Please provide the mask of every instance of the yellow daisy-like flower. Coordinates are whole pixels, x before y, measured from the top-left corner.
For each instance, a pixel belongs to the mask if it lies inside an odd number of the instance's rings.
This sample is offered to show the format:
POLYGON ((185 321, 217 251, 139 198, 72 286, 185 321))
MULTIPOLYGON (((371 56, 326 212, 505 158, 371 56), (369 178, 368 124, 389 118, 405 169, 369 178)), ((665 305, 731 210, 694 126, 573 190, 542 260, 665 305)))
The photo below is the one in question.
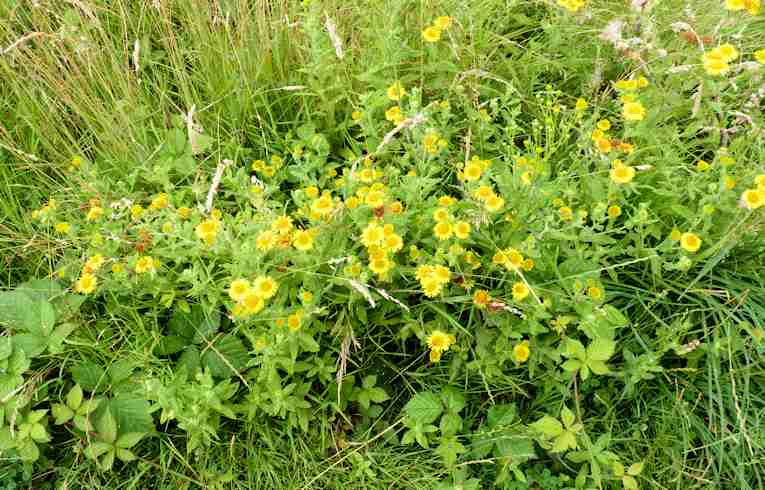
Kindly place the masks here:
POLYGON ((744 206, 748 209, 754 210, 759 208, 765 205, 765 193, 762 189, 758 188, 759 189, 749 189, 744 191, 741 197, 741 201, 744 206))
POLYGON ((450 347, 454 342, 454 337, 442 331, 438 330, 433 330, 426 340, 428 346, 431 350, 441 352, 448 351, 450 347))
POLYGON ((563 206, 558 209, 558 213, 561 219, 565 221, 570 221, 573 217, 573 209, 567 206, 563 206))
POLYGON ((94 292, 96 288, 97 284, 97 278, 91 273, 84 273, 77 281, 74 288, 75 292, 85 294, 90 294, 94 292))
POLYGON ((104 262, 105 262, 105 258, 100 254, 95 254, 88 259, 85 263, 83 267, 84 272, 94 272, 100 269, 104 262))
POLYGON ((296 331, 300 329, 302 325, 302 315, 300 312, 296 312, 296 313, 289 315, 287 319, 287 327, 292 331, 296 331))
POLYGON ((725 74, 729 71, 730 67, 728 63, 721 59, 716 57, 707 57, 705 56, 703 60, 703 66, 707 74, 714 76, 720 76, 725 74))
POLYGON ((360 111, 354 111, 351 113, 351 117, 353 121, 357 122, 362 119, 363 115, 364 114, 360 111))
POLYGON ((694 253, 698 251, 701 245, 702 241, 697 235, 691 232, 686 232, 681 235, 680 241, 681 247, 685 250, 689 252, 694 253))
POLYGON ((305 230, 299 230, 294 233, 292 239, 292 243, 294 247, 298 250, 303 251, 307 251, 313 248, 313 244, 314 240, 313 235, 309 231, 305 230))
POLYGON ((390 100, 395 101, 399 101, 405 94, 406 96, 406 91, 404 87, 400 81, 395 81, 387 90, 387 95, 390 100))
POLYGON ((585 111, 589 106, 588 102, 583 98, 578 98, 575 104, 575 110, 579 111, 580 112, 585 111))
POLYGON ((238 302, 242 302, 246 296, 251 290, 251 286, 249 281, 245 279, 237 279, 231 282, 229 289, 229 295, 234 301, 238 302))
POLYGON ((442 32, 442 30, 436 26, 429 26, 422 31, 422 36, 425 41, 430 43, 434 43, 440 40, 442 32))
POLYGON ((682 236, 682 232, 677 228, 673 228, 669 236, 669 239, 673 241, 680 241, 682 236))
POLYGON ((447 30, 452 25, 453 19, 449 16, 439 16, 434 20, 433 25, 438 28, 442 30, 447 30))
POLYGON ((529 341, 522 341, 514 346, 513 351, 513 356, 516 362, 523 363, 527 361, 530 355, 529 341))
POLYGON ((513 284, 512 289, 512 295, 514 300, 518 302, 522 301, 529 295, 530 291, 529 287, 523 282, 520 281, 513 284))
POLYGON ((726 0, 725 4, 725 8, 728 10, 734 11, 743 10, 746 8, 746 4, 745 0, 726 0))
POLYGON ((259 276, 253 281, 252 290, 257 294, 264 299, 269 299, 275 295, 278 289, 278 283, 274 279, 269 276, 259 276))
POLYGON ((135 267, 135 273, 140 274, 150 272, 156 271, 156 265, 155 261, 152 257, 146 256, 141 256, 137 261, 135 267))
POLYGON ((761 0, 744 0, 745 5, 747 12, 751 15, 758 15, 760 12, 761 4, 761 0))
POLYGON ((754 52, 754 57, 757 62, 761 64, 765 64, 765 49, 760 49, 754 52))
POLYGON ((473 303, 480 308, 485 307, 490 303, 491 297, 488 291, 484 290, 477 290, 473 296, 473 303))
POLYGON ((385 111, 385 116, 386 120, 390 121, 397 125, 401 123, 404 119, 400 106, 394 106, 385 111))
POLYGON ((399 201, 394 201, 394 202, 390 204, 390 209, 391 213, 395 214, 399 214, 404 211, 403 210, 403 204, 399 201))
POLYGON ((268 251, 275 247, 277 243, 278 238, 276 234, 269 230, 263 230, 256 238, 256 248, 260 251, 268 251))
POLYGON ((719 46, 715 49, 716 54, 724 61, 729 63, 733 61, 739 57, 739 52, 736 47, 728 43, 726 43, 719 46))
POLYGON ((600 131, 604 132, 608 131, 611 127, 611 122, 607 119, 598 120, 597 127, 600 131))
POLYGON ((262 310, 265 306, 265 302, 264 298, 259 295, 256 291, 250 290, 245 296, 241 303, 245 313, 248 315, 256 314, 262 310))
POLYGON ((429 353, 429 359, 431 363, 436 363, 440 361, 442 355, 441 351, 431 350, 429 353))
POLYGON ((626 184, 632 181, 636 173, 635 169, 632 167, 624 165, 620 165, 611 169, 610 174, 610 179, 614 182, 618 184, 626 184))
POLYGON ((92 207, 91 207, 86 216, 86 220, 89 221, 94 221, 100 218, 103 213, 103 208, 102 208, 98 206, 94 206, 92 207))
POLYGON ((61 222, 56 224, 54 228, 56 232, 63 234, 68 234, 70 231, 71 227, 70 223, 66 222, 61 222))
POLYGON ((150 205, 150 210, 158 210, 163 209, 167 207, 169 203, 168 195, 165 193, 160 193, 155 196, 150 205))
POLYGON ((471 229, 471 225, 467 222, 463 221, 458 221, 454 226, 454 233, 457 238, 463 240, 468 239, 470 234, 471 229))
POLYGON ((613 219, 618 218, 622 213, 620 206, 616 205, 611 205, 610 207, 609 205, 607 212, 609 217, 613 219))
POLYGON ((463 174, 465 180, 470 181, 475 181, 479 180, 482 174, 483 169, 479 162, 475 161, 471 161, 464 167, 463 174))
POLYGON ((435 210, 433 214, 433 219, 438 222, 448 221, 450 219, 450 215, 448 210, 446 208, 440 207, 435 210))
POLYGON ((200 223, 195 229, 195 233, 197 237, 203 240, 208 244, 212 244, 214 242, 217 235, 221 227, 221 223, 216 219, 209 219, 200 223))
POLYGON ((485 208, 490 212, 499 212, 504 206, 505 200, 501 197, 494 194, 485 200, 485 208))
POLYGON ((382 276, 392 268, 392 263, 387 257, 383 256, 371 260, 369 264, 369 268, 377 275, 382 276))
POLYGON ((271 229, 280 235, 284 235, 290 233, 293 228, 293 221, 291 217, 284 215, 274 220, 271 225, 271 229))
POLYGON ((361 243, 366 247, 370 247, 381 244, 385 236, 384 232, 384 228, 378 225, 371 221, 362 232, 361 239, 361 243))
POLYGON ((326 194, 312 202, 311 210, 316 213, 323 216, 330 214, 334 208, 334 203, 332 198, 330 194, 326 194))
POLYGON ((590 286, 587 290, 587 295, 594 300, 598 301, 602 299, 604 294, 602 288, 595 286, 590 286))
POLYGON ((644 119, 646 114, 646 110, 643 105, 639 102, 629 102, 624 104, 623 109, 623 116, 625 120, 630 121, 639 121, 644 119))
POLYGON ((433 231, 435 236, 440 240, 445 240, 449 239, 452 235, 454 231, 452 225, 448 222, 438 222, 434 227, 433 231))
POLYGON ((385 250, 391 253, 395 253, 403 248, 403 240, 400 235, 394 233, 394 234, 385 237, 384 241, 383 246, 385 250))

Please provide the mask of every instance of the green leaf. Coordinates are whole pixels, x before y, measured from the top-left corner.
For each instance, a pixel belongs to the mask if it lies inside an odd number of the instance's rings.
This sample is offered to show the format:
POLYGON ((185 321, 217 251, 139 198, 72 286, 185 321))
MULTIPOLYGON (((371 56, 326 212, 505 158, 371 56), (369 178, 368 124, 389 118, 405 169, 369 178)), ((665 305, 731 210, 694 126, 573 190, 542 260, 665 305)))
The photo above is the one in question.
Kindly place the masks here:
POLYGON ((142 398, 138 398, 133 395, 124 394, 107 401, 103 404, 114 413, 120 429, 122 433, 139 432, 150 433, 154 431, 154 427, 153 420, 151 416, 151 407, 148 401, 142 398))
POLYGON ((307 352, 315 353, 319 351, 320 347, 319 343, 309 334, 304 332, 301 332, 298 337, 299 342, 302 348, 307 352))
POLYGON ((521 436, 513 436, 505 437, 501 436, 496 442, 494 454, 495 457, 507 458, 513 464, 520 464, 536 457, 533 440, 529 438, 521 436))
POLYGON ((116 385, 125 381, 132 375, 134 368, 133 363, 124 359, 120 359, 109 366, 107 373, 112 385, 116 385))
POLYGON ((630 466, 627 470, 627 474, 630 475, 635 476, 639 475, 642 471, 643 469, 644 463, 640 462, 639 463, 635 463, 630 466))
POLYGON ((441 457, 448 468, 451 468, 455 465, 458 455, 466 452, 465 447, 454 437, 444 437, 440 445, 434 451, 441 457))
POLYGON ((69 392, 66 397, 66 403, 68 407, 75 411, 79 408, 82 403, 83 399, 83 392, 80 386, 76 384, 69 392))
POLYGON ((51 354, 59 354, 63 352, 63 344, 66 339, 77 327, 77 325, 73 323, 62 323, 55 328, 48 339, 48 349, 51 354))
POLYGON ((575 417, 573 413, 564 405, 561 412, 561 418, 565 427, 570 428, 575 421, 575 417))
POLYGON ((239 338, 232 334, 226 334, 215 341, 205 352, 202 356, 201 361, 203 366, 209 368, 212 374, 217 377, 229 377, 235 375, 240 370, 246 366, 249 359, 248 353, 243 343, 239 338))
POLYGON ((569 449, 575 449, 577 445, 575 434, 569 430, 565 430, 554 440, 553 445, 551 452, 563 452, 569 449))
POLYGON ((540 419, 532 424, 531 423, 531 427, 548 437, 556 437, 560 435, 563 431, 563 427, 560 421, 552 417, 548 416, 545 416, 540 419))
POLYGON ((607 321, 608 321, 614 326, 618 328, 624 327, 628 325, 629 321, 618 309, 611 305, 605 305, 603 309, 605 313, 607 321))
POLYGON ((212 336, 216 333, 220 325, 220 312, 216 310, 206 313, 203 307, 197 304, 192 306, 188 313, 177 307, 169 323, 169 329, 176 335, 189 339, 194 343, 200 343, 205 339, 212 340, 212 336))
POLYGON ((75 415, 73 421, 76 428, 84 432, 89 432, 93 429, 92 425, 87 417, 82 415, 75 415))
POLYGON ((500 426, 509 425, 513 423, 516 417, 517 410, 515 404, 502 404, 500 405, 496 405, 489 408, 487 416, 487 424, 489 428, 496 428, 500 426))
POLYGON ((362 387, 365 388, 372 388, 376 385, 377 377, 376 375, 369 375, 365 377, 364 377, 362 381, 362 387))
POLYGON ((625 490, 636 490, 639 488, 636 480, 633 476, 629 475, 623 475, 622 480, 623 486, 625 490))
POLYGON ((120 436, 116 443, 116 447, 120 448, 127 449, 131 448, 137 444, 146 434, 142 432, 129 432, 131 433, 126 433, 120 436))
POLYGON ((386 393, 384 389, 380 387, 376 387, 368 390, 368 395, 371 401, 375 403, 381 403, 391 398, 387 393, 386 393))
POLYGON ((75 414, 70 408, 63 404, 56 403, 51 405, 51 412, 55 419, 54 423, 58 425, 64 424, 73 418, 75 414))
POLYGON ((102 399, 92 398, 84 401, 79 407, 77 413, 81 415, 86 415, 91 413, 98 408, 98 407, 102 399))
POLYGON ((440 421, 440 430, 442 434, 447 435, 456 435, 459 430, 461 429, 463 420, 460 416, 455 413, 447 412, 442 417, 440 421))
POLYGON ((181 351, 188 345, 190 341, 188 338, 177 335, 169 335, 161 338, 154 350, 154 353, 161 356, 174 354, 181 351))
POLYGON ((13 344, 10 336, 2 336, 0 339, 0 360, 4 360, 8 358, 11 354, 13 349, 13 344))
POLYGON ((106 409, 101 415, 96 425, 98 431, 102 440, 112 444, 116 441, 118 428, 116 419, 109 409, 106 409))
POLYGON ((579 370, 582 366, 582 362, 578 360, 566 360, 561 366, 565 371, 572 372, 579 370))
POLYGON ((615 341, 603 339, 595 339, 587 347, 587 360, 607 361, 614 353, 616 345, 615 341))
POLYGON ((91 443, 86 447, 84 452, 87 458, 93 460, 97 460, 100 456, 108 451, 112 450, 113 446, 107 443, 98 441, 91 441, 91 443))
POLYGON ((28 331, 33 334, 43 337, 48 337, 51 333, 56 320, 56 315, 53 307, 48 301, 38 301, 33 304, 31 309, 24 312, 20 327, 28 331))
POLYGON ((193 378, 200 369, 201 357, 198 348, 194 345, 190 345, 184 349, 184 350, 177 362, 177 371, 186 370, 188 376, 193 378))
POLYGON ((610 371, 609 367, 602 361, 596 360, 590 360, 587 365, 592 372, 597 375, 603 375, 609 373, 610 371))
POLYGON ((16 448, 20 458, 25 461, 36 461, 39 457, 39 450, 36 444, 31 440, 26 440, 18 446, 16 448))
POLYGON ((50 439, 44 426, 36 422, 32 427, 30 434, 33 440, 37 442, 48 442, 50 439))
POLYGON ((441 399, 447 412, 455 414, 463 410, 466 402, 464 394, 458 389, 452 386, 448 386, 443 388, 440 394, 441 399))
POLYGON ((90 361, 84 361, 77 365, 71 370, 73 378, 83 389, 90 391, 95 390, 98 386, 104 382, 105 376, 105 372, 101 367, 90 361))
POLYGON ((129 462, 133 461, 138 458, 131 451, 127 449, 117 448, 116 451, 116 455, 121 461, 125 462, 129 462))
POLYGON ((34 301, 27 295, 19 291, 0 291, 0 325, 15 329, 24 329, 23 324, 26 312, 34 308, 34 301))
POLYGON ((19 349, 29 358, 33 358, 38 356, 44 352, 47 345, 47 341, 46 337, 31 333, 21 333, 12 336, 13 344, 19 349))
POLYGON ((115 456, 115 451, 113 447, 105 453, 99 464, 102 470, 109 471, 112 467, 114 462, 115 456))
POLYGON ((582 343, 577 340, 569 338, 566 344, 566 350, 564 354, 567 357, 569 357, 584 361, 586 358, 586 352, 585 348, 582 343))
POLYGON ((404 407, 404 413, 410 418, 415 421, 423 424, 427 424, 436 420, 441 414, 443 410, 442 404, 440 399, 435 393, 429 392, 417 393, 404 407))

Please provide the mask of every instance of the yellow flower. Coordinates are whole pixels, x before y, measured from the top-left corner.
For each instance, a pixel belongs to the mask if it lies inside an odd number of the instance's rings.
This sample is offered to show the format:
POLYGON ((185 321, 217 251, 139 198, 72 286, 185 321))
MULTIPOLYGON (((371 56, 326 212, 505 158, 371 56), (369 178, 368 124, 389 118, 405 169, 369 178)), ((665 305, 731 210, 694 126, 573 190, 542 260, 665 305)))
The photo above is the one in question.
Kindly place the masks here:
POLYGON ((452 24, 452 18, 449 16, 439 16, 434 20, 433 25, 438 28, 442 30, 445 30, 449 28, 452 24))
POLYGON ((687 232, 682 234, 680 239, 681 247, 685 250, 689 252, 694 253, 699 250, 702 242, 700 238, 696 234, 689 232, 687 232))
POLYGON ((397 125, 401 123, 404 119, 400 106, 394 106, 386 110, 385 114, 386 120, 390 121, 397 125))
POLYGON ((191 213, 191 208, 187 207, 181 207, 176 210, 178 214, 181 218, 185 219, 189 217, 191 213))
POLYGON ((144 207, 139 204, 134 204, 131 208, 131 214, 132 218, 136 220, 141 218, 144 213, 144 207))
POLYGON ((363 113, 360 111, 353 111, 351 115, 352 120, 358 122, 363 117, 363 113))
POLYGON ((140 274, 149 272, 153 272, 156 268, 156 264, 153 258, 146 256, 141 256, 137 261, 135 267, 135 273, 140 274))
POLYGON ((390 204, 390 209, 391 213, 395 214, 399 214, 404 211, 403 210, 403 204, 399 201, 394 201, 394 202, 390 204))
POLYGON ((726 0, 725 5, 726 10, 736 11, 745 9, 746 5, 746 4, 745 0, 726 0))
POLYGON ((269 251, 276 245, 277 241, 277 237, 273 232, 269 230, 265 230, 260 233, 256 238, 256 248, 261 251, 269 251))
POLYGON ((448 221, 451 218, 447 209, 443 207, 439 207, 434 211, 433 215, 433 219, 438 222, 448 221))
POLYGON ((293 227, 293 222, 291 217, 285 215, 278 218, 272 222, 271 227, 272 230, 281 235, 289 234, 293 227))
POLYGON ((561 219, 565 221, 568 221, 572 219, 573 215, 573 211, 570 207, 566 206, 565 206, 558 208, 558 213, 561 219))
POLYGON ((434 43, 438 41, 441 36, 442 30, 436 26, 429 26, 422 31, 422 36, 425 41, 430 43, 434 43))
POLYGON ((589 105, 587 101, 583 98, 578 98, 575 104, 575 110, 582 112, 583 111, 587 109, 589 105))
POLYGON ((707 74, 714 76, 718 76, 723 75, 729 71, 729 64, 723 60, 719 58, 715 57, 709 57, 705 56, 703 60, 703 65, 705 70, 707 74))
POLYGON ((604 294, 602 289, 599 287, 595 286, 592 286, 588 287, 587 292, 588 296, 594 300, 598 301, 602 299, 604 294))
POLYGON ((609 217, 613 219, 618 218, 622 213, 620 206, 616 205, 611 205, 610 207, 609 205, 607 212, 609 217))
POLYGON ((313 300, 314 296, 312 292, 308 291, 303 291, 301 294, 301 298, 302 302, 306 303, 310 303, 313 300))
POLYGON ((429 359, 431 363, 436 363, 440 361, 441 357, 441 351, 431 350, 429 353, 429 359))
POLYGON ((104 262, 105 262, 105 258, 100 254, 95 254, 87 260, 83 267, 83 271, 87 273, 88 272, 94 272, 100 269, 104 262))
POLYGON ((557 0, 557 4, 565 8, 570 12, 575 13, 579 10, 584 6, 585 2, 584 0, 557 0))
POLYGON ((723 180, 724 186, 727 190, 731 190, 735 187, 736 183, 735 179, 733 177, 726 175, 723 180))
POLYGON ((530 271, 534 268, 535 264, 534 260, 530 258, 525 258, 522 264, 522 268, 526 271, 530 271))
POLYGON ((274 296, 278 289, 278 283, 274 279, 269 276, 258 276, 254 281, 252 286, 252 290, 258 295, 264 299, 268 299, 274 296))
POLYGON ((609 120, 607 119, 603 119, 597 122, 597 128, 601 131, 605 132, 609 130, 611 128, 611 124, 609 120))
POLYGON ((757 175, 754 179, 754 181, 758 189, 765 189, 765 174, 759 174, 761 175, 757 175))
POLYGON ((92 206, 86 216, 86 220, 89 221, 94 221, 100 218, 103 213, 103 209, 101 207, 97 206, 92 206))
POLYGON ((150 209, 155 210, 163 209, 167 207, 169 203, 168 196, 166 193, 158 193, 152 201, 150 205, 150 209))
POLYGON ((406 96, 406 91, 404 87, 400 81, 395 81, 387 90, 387 95, 390 100, 395 101, 399 101, 405 94, 406 96))
POLYGON ((428 346, 431 350, 441 352, 448 351, 450 347, 454 342, 454 337, 446 333, 439 330, 433 330, 426 340, 428 346))
POLYGON ((715 49, 716 52, 722 60, 729 63, 733 61, 739 57, 739 51, 731 44, 727 43, 719 46, 715 49))
POLYGON ((597 138, 599 139, 595 140, 596 146, 598 150, 602 153, 609 153, 612 149, 612 145, 609 139, 605 138, 597 138))
POLYGON ((381 208, 384 204, 385 193, 380 190, 370 190, 365 197, 365 203, 370 206, 374 208, 381 208))
POLYGON ((90 294, 94 292, 97 285, 97 278, 91 273, 83 273, 80 278, 76 281, 74 290, 79 293, 86 294, 90 294))
POLYGON ((316 213, 323 216, 331 213, 334 208, 334 203, 332 198, 330 194, 326 194, 312 202, 311 210, 316 213))
POLYGON ((287 320, 287 324, 288 328, 292 331, 296 331, 301 328, 302 320, 302 315, 298 312, 288 316, 287 320))
POLYGON ((760 49, 754 52, 754 57, 757 62, 761 64, 765 64, 765 49, 760 49))
POLYGON ((470 161, 465 167, 463 171, 464 179, 468 181, 476 181, 480 179, 483 170, 481 165, 476 161, 470 161))
POLYGON ((741 197, 741 201, 746 208, 752 210, 757 209, 765 204, 765 191, 759 188, 757 189, 749 189, 744 191, 741 197))
POLYGON ((197 237, 205 241, 209 245, 213 244, 221 226, 220 221, 213 219, 209 219, 200 223, 195 229, 195 233, 197 237))
POLYGON ((371 260, 369 264, 369 268, 376 274, 380 276, 384 275, 392 267, 392 263, 387 257, 383 256, 371 260))
POLYGON ((682 232, 678 229, 674 227, 669 236, 670 240, 675 241, 680 241, 682 236, 682 232))
POLYGON ((395 233, 385 237, 383 246, 385 250, 391 253, 395 253, 403 248, 403 239, 399 235, 395 233))
POLYGON ((265 300, 253 290, 250 290, 245 296, 241 303, 243 307, 246 314, 249 315, 255 314, 261 311, 265 306, 265 300))
POLYGON ((464 240, 468 238, 471 230, 470 224, 464 221, 460 221, 455 224, 454 228, 454 232, 455 236, 459 239, 464 240))
POLYGON ((620 165, 611 169, 610 174, 610 179, 614 182, 618 184, 624 184, 628 183, 632 181, 635 175, 635 169, 629 166, 624 165, 620 165))
POLYGON ((513 284, 512 289, 512 295, 514 300, 518 302, 522 301, 529 295, 530 291, 527 285, 523 282, 520 281, 513 284))
POLYGON ((71 227, 70 223, 66 222, 60 222, 55 225, 55 231, 59 233, 66 234, 68 234, 71 228, 71 227))
POLYGON ((644 119, 646 114, 646 110, 640 102, 628 102, 624 104, 623 111, 623 116, 625 120, 630 121, 639 121, 644 119))
POLYGON ((242 302, 246 296, 251 290, 251 286, 249 281, 245 279, 237 279, 232 281, 229 289, 229 295, 234 301, 238 302, 242 302))
POLYGON ((710 167, 709 163, 704 160, 699 160, 696 164, 696 166, 697 170, 703 172, 708 171, 710 167))
POLYGON ((527 341, 522 341, 514 346, 513 350, 513 354, 515 361, 519 363, 523 363, 527 361, 529 357, 530 353, 529 342, 527 341))
POLYGON ((379 245, 383 241, 384 237, 384 228, 378 225, 371 221, 363 231, 362 230, 361 243, 366 247, 370 247, 375 245, 379 245))
POLYGON ((747 12, 751 15, 756 15, 760 13, 761 0, 744 0, 745 5, 747 12))
POLYGON ((473 302, 476 306, 480 307, 484 307, 488 305, 491 301, 491 297, 488 291, 484 290, 477 290, 473 296, 473 302))
POLYGON ((313 248, 313 235, 309 231, 305 230, 297 230, 292 239, 292 243, 294 247, 298 250, 303 251, 307 251, 313 248))
POLYGON ((114 263, 111 268, 111 272, 114 274, 120 274, 124 272, 124 268, 122 264, 118 263, 114 263))
POLYGON ((435 236, 440 240, 446 240, 450 238, 453 233, 453 229, 452 225, 448 222, 440 222, 435 225, 433 231, 435 236))
POLYGON ((490 212, 499 212, 504 206, 505 202, 503 198, 494 194, 486 199, 485 204, 486 209, 490 212))

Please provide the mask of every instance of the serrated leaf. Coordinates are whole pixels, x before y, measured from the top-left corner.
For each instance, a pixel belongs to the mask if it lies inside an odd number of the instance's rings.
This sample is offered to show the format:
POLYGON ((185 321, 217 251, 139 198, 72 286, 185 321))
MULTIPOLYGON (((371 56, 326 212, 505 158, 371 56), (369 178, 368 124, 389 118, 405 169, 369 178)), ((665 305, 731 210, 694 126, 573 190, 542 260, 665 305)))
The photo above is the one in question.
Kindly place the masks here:
POLYGON ((92 460, 96 460, 103 454, 111 450, 113 446, 104 442, 96 441, 91 441, 91 443, 86 447, 84 452, 87 457, 92 460))
POLYGON ((147 400, 126 394, 116 397, 103 403, 114 413, 120 429, 123 433, 137 432, 150 433, 154 431, 154 426, 151 414, 151 406, 147 400))
POLYGON ((494 456, 500 458, 506 458, 512 464, 520 464, 536 457, 533 441, 529 437, 515 436, 501 437, 496 441, 494 456))
POLYGON ((12 336, 14 345, 23 352, 24 352, 27 357, 32 358, 36 357, 43 353, 47 345, 47 338, 33 333, 20 333, 12 336))
POLYGON ((577 445, 575 434, 569 430, 565 430, 558 436, 554 439, 551 452, 564 452, 569 449, 575 449, 577 445))
POLYGON ((184 349, 189 343, 190 339, 177 335, 169 335, 161 338, 154 350, 154 353, 161 356, 174 354, 184 349))
POLYGON ((552 417, 548 416, 543 416, 542 418, 530 425, 534 428, 534 429, 548 437, 556 437, 560 435, 563 431, 563 427, 560 421, 552 417))
POLYGON ((70 408, 63 404, 56 403, 51 405, 51 412, 54 418, 54 423, 58 425, 64 424, 73 418, 75 414, 70 408))
POLYGON ((117 437, 117 432, 118 428, 116 419, 110 410, 106 409, 101 415, 96 423, 96 427, 102 440, 113 444, 117 437))
POLYGON ((137 444, 146 434, 142 432, 131 432, 123 434, 119 437, 116 443, 116 447, 120 448, 127 449, 131 448, 137 444))
POLYGON ((588 345, 586 354, 588 360, 606 361, 614 354, 616 344, 614 341, 605 339, 595 339, 588 345))
POLYGON ((609 368, 603 361, 593 360, 588 361, 588 366, 593 373, 597 375, 603 375, 610 372, 609 368))
POLYGON ((248 353, 243 343, 239 338, 232 334, 227 334, 222 336, 214 342, 212 348, 208 348, 202 356, 201 361, 203 366, 209 368, 214 377, 228 377, 233 376, 240 370, 246 366, 249 359, 248 353))
POLYGON ((570 428, 575 421, 575 417, 573 413, 569 410, 567 406, 564 405, 561 412, 561 419, 563 423, 566 428, 570 428))
POLYGON ((129 462, 133 461, 138 458, 130 450, 121 448, 116 448, 116 454, 117 458, 124 462, 129 462))
POLYGON ((644 462, 639 462, 631 465, 627 470, 627 474, 630 475, 635 476, 639 475, 642 471, 644 466, 644 462))
POLYGON ((417 422, 424 424, 428 424, 434 421, 441 415, 443 408, 440 398, 435 393, 429 392, 422 392, 417 394, 404 406, 404 412, 408 417, 417 422))
POLYGON ((371 401, 375 403, 381 403, 391 398, 389 396, 382 387, 376 387, 368 390, 368 395, 371 401))
POLYGON ((19 327, 28 331, 32 334, 42 337, 47 337, 51 334, 56 318, 55 310, 49 302, 45 301, 38 301, 33 304, 31 309, 24 312, 21 325, 19 327))
POLYGON ((565 352, 566 357, 570 357, 575 359, 582 360, 582 361, 586 359, 586 352, 585 348, 583 344, 577 340, 573 339, 568 339, 565 352))
POLYGON ((573 360, 568 360, 564 362, 561 366, 565 371, 572 372, 579 370, 582 366, 582 362, 578 360, 575 360, 571 359, 573 360))
POLYGON ((99 383, 104 383, 105 377, 105 372, 101 367, 90 361, 84 361, 72 368, 72 375, 76 383, 86 390, 91 391, 95 390, 99 385, 99 383))
POLYGON ((177 307, 169 323, 169 330, 174 334, 189 339, 194 343, 200 343, 205 339, 212 340, 212 336, 216 333, 220 325, 220 312, 216 310, 206 313, 203 307, 197 304, 192 306, 188 313, 177 307))
POLYGON ((517 410, 514 404, 504 404, 500 405, 496 405, 489 408, 487 418, 487 424, 489 428, 496 428, 500 426, 512 424, 516 417, 517 410))
POLYGON ((611 305, 605 305, 603 308, 607 320, 614 326, 618 328, 624 327, 629 324, 629 321, 618 309, 611 305))
POLYGON ((452 386, 448 386, 443 388, 440 394, 441 399, 447 412, 455 414, 463 410, 466 402, 464 394, 458 389, 452 386))
POLYGON ((443 415, 440 421, 440 430, 442 434, 447 435, 456 435, 461 428, 463 420, 460 416, 455 413, 448 412, 443 415))
POLYGON ((79 408, 82 403, 83 399, 83 392, 81 388, 77 383, 69 392, 66 397, 66 403, 69 408, 75 411, 79 408))

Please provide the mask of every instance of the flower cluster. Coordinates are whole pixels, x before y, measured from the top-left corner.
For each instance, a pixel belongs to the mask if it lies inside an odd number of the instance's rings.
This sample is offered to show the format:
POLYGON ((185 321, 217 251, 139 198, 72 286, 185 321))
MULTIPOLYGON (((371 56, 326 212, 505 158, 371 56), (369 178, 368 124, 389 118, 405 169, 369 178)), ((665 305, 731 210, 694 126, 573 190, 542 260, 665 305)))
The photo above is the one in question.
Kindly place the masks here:
POLYGON ((266 301, 275 296, 278 290, 278 284, 271 276, 259 276, 252 282, 243 278, 239 278, 231 281, 228 292, 229 297, 236 302, 231 314, 236 318, 247 318, 260 312, 266 306, 266 301))
POLYGON ((435 363, 440 361, 443 352, 448 351, 452 345, 456 342, 455 336, 439 330, 433 330, 426 340, 427 344, 430 350, 429 358, 431 362, 435 363))
POLYGON ((422 32, 422 36, 425 41, 429 43, 434 43, 440 40, 442 33, 450 28, 453 22, 452 18, 448 16, 439 16, 434 20, 433 24, 425 28, 422 32))

